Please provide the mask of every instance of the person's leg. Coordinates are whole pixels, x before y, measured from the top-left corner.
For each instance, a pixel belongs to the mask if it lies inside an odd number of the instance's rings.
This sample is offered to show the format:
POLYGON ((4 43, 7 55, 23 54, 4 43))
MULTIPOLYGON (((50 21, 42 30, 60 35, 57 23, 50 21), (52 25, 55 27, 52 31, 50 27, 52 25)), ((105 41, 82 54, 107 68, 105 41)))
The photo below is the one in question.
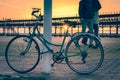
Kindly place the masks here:
MULTIPOLYGON (((95 24, 93 24, 94 34, 95 35, 97 36, 99 40, 101 40, 99 34, 99 27, 97 23, 95 24)), ((97 47, 97 44, 94 45, 97 47)))
POLYGON ((93 24, 94 34, 94 36, 95 34, 98 38, 99 30, 98 24, 93 24))
POLYGON ((95 36, 99 37, 99 16, 98 12, 95 12, 95 14, 93 18, 93 23, 94 35, 97 35, 95 36))
MULTIPOLYGON (((93 23, 91 19, 88 21, 88 23, 89 33, 93 34, 93 23)), ((88 44, 89 44, 90 47, 93 46, 92 42, 93 44, 93 40, 92 39, 88 39, 90 40, 88 44)))
POLYGON ((87 24, 86 25, 86 20, 81 20, 82 28, 82 33, 85 33, 86 32, 86 28, 87 24))
POLYGON ((93 23, 91 19, 87 21, 89 22, 87 24, 89 29, 89 33, 93 34, 93 23))
MULTIPOLYGON (((85 21, 81 21, 82 25, 82 33, 85 33, 86 31, 87 24, 87 20, 83 20, 85 21)), ((87 38, 86 37, 82 39, 82 43, 85 45, 87 45, 87 38)))

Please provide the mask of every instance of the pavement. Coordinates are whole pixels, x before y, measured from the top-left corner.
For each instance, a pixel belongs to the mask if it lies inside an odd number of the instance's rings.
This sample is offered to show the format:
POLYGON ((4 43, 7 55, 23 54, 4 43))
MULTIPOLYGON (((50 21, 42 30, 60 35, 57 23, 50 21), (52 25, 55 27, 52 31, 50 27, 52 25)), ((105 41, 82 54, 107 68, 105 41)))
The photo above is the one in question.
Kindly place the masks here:
POLYGON ((6 63, 5 60, 0 60, 0 80, 120 80, 120 58, 115 58, 117 59, 105 59, 101 67, 95 72, 88 75, 84 75, 78 74, 69 69, 69 68, 66 64, 62 63, 64 64, 55 64, 55 65, 52 69, 52 70, 51 74, 45 74, 41 73, 41 66, 39 62, 39 64, 34 70, 28 73, 22 74, 17 73, 10 69, 6 63))
MULTIPOLYGON (((96 71, 88 75, 84 75, 78 74, 74 72, 70 69, 69 68, 66 64, 62 63, 63 64, 55 64, 55 65, 52 69, 52 70, 51 74, 45 74, 41 73, 41 61, 35 69, 28 73, 22 74, 17 73, 10 69, 7 64, 5 60, 5 57, 4 56, 0 56, 0 80, 120 80, 120 45, 119 45, 120 43, 119 38, 114 38, 108 39, 110 38, 104 38, 103 41, 106 42, 104 49, 105 53, 105 58, 103 63, 101 67, 96 71), (113 42, 114 40, 114 44, 113 42)), ((10 38, 7 39, 2 37, 0 40, 1 40, 0 47, 4 48, 2 49, 0 49, 0 53, 3 53, 5 48, 5 47, 4 43, 3 45, 1 44, 6 40, 7 43, 10 38), (3 41, 2 43, 2 38, 3 40, 3 41)))

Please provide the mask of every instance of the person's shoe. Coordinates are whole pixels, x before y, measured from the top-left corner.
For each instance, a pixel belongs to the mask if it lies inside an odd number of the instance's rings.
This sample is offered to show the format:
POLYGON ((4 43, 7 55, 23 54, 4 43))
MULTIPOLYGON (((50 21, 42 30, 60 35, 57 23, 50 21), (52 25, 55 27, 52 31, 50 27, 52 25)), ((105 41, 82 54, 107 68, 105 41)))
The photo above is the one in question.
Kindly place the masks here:
POLYGON ((82 43, 85 45, 87 45, 87 41, 88 39, 86 37, 82 39, 82 43))
POLYGON ((87 45, 87 43, 86 42, 82 40, 82 44, 87 45))

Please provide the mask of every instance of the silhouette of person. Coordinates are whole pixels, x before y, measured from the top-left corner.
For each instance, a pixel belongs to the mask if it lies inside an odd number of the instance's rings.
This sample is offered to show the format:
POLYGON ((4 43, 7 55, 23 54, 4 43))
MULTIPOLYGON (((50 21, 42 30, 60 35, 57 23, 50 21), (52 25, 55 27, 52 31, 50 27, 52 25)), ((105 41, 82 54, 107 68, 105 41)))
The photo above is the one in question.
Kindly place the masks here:
MULTIPOLYGON (((99 24, 99 15, 98 15, 98 12, 101 9, 101 5, 100 2, 98 0, 88 0, 91 1, 91 4, 89 3, 92 7, 91 7, 94 14, 93 14, 93 17, 90 18, 85 18, 82 20, 82 18, 80 17, 80 20, 81 20, 81 24, 82 24, 82 32, 85 32, 85 29, 86 27, 85 26, 88 26, 89 29, 88 32, 91 33, 93 32, 98 37, 98 33, 99 33, 99 27, 98 27, 98 24, 99 24), (86 20, 89 20, 89 23, 86 20), (87 25, 84 24, 87 23, 87 25), (91 30, 93 30, 91 31, 91 30), (90 28, 89 27, 90 27, 90 28)), ((87 38, 85 38, 82 40, 82 43, 86 45, 87 44, 87 38)), ((85 15, 85 13, 84 14, 82 14, 82 11, 86 10, 85 8, 84 10, 81 10, 81 12, 79 11, 79 16, 81 16, 81 15, 85 15)), ((79 4, 79 9, 81 6, 80 6, 81 4, 79 4)), ((81 1, 85 1, 85 0, 81 0, 80 3, 81 1)), ((80 9, 79 10, 80 10, 80 9)), ((88 14, 88 13, 87 13, 88 14)))
POLYGON ((96 36, 99 37, 99 25, 98 27, 99 23, 99 10, 101 9, 101 5, 99 1, 100 0, 92 0, 94 11, 93 23, 93 27, 94 31, 93 31, 96 36))
POLYGON ((86 32, 86 27, 90 28, 89 29, 89 32, 92 33, 93 33, 93 23, 92 25, 93 14, 90 12, 94 12, 92 10, 92 1, 90 0, 80 0, 79 5, 79 7, 78 12, 79 16, 82 26, 82 31, 83 33, 86 32))
MULTIPOLYGON (((86 32, 86 28, 87 26, 89 30, 88 31, 88 32, 93 34, 93 23, 94 11, 93 7, 92 0, 80 0, 79 5, 79 7, 78 12, 81 23, 82 27, 82 33, 85 33, 86 32)), ((87 38, 83 38, 82 41, 83 44, 87 45, 87 38)), ((92 40, 90 40, 89 46, 92 46, 92 40)))

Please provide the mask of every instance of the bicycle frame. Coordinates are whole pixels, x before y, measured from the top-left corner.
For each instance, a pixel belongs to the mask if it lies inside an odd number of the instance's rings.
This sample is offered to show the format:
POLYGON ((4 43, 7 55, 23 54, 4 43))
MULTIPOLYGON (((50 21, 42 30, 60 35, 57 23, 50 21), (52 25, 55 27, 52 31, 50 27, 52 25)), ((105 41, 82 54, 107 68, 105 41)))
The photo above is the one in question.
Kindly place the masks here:
MULTIPOLYGON (((65 33, 63 40, 61 44, 54 44, 45 39, 41 33, 40 32, 38 28, 38 22, 36 22, 35 27, 34 25, 33 31, 30 35, 30 39, 26 48, 25 51, 24 50, 21 54, 23 55, 26 54, 29 49, 30 49, 32 42, 33 37, 37 37, 39 41, 41 41, 44 46, 48 51, 41 52, 41 54, 44 54, 49 52, 53 54, 54 56, 55 54, 53 50, 54 49, 51 49, 49 45, 51 45, 55 46, 60 47, 58 52, 59 54, 57 56, 63 59, 69 57, 78 56, 78 54, 74 55, 64 56, 60 57, 61 56, 63 51, 64 51, 63 47, 64 47, 65 42, 68 32, 68 28, 67 31, 65 33), (37 33, 36 34, 36 32, 37 32, 37 33)), ((80 45, 76 46, 80 51, 81 53, 86 52, 87 52, 88 46, 86 46, 85 50, 82 50, 80 46, 78 46, 80 45)), ((77 44, 76 42, 75 44, 77 44)), ((80 53, 79 55, 81 55, 80 53)))
POLYGON ((22 53, 26 53, 29 49, 31 46, 33 37, 37 37, 39 40, 39 41, 43 42, 42 43, 48 51, 43 52, 40 54, 44 54, 49 52, 53 54, 54 55, 55 55, 53 50, 51 49, 49 45, 51 45, 55 46, 60 47, 59 51, 57 52, 61 53, 57 56, 60 56, 62 53, 64 45, 68 32, 68 29, 66 32, 64 36, 64 38, 61 44, 54 44, 45 39, 41 33, 40 32, 38 28, 38 22, 37 22, 34 27, 33 30, 33 31, 30 35, 30 39, 28 43, 28 45, 24 52, 22 53), (36 34, 36 32, 37 32, 37 33, 36 34))

